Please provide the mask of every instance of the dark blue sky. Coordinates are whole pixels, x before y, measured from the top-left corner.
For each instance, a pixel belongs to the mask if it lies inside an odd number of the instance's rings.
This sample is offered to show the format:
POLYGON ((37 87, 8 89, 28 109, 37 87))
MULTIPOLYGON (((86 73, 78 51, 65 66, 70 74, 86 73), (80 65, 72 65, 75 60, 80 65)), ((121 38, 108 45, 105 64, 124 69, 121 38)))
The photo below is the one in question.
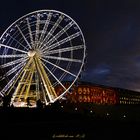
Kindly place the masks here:
POLYGON ((87 62, 85 66, 85 71, 83 74, 82 80, 89 81, 98 84, 106 85, 110 86, 123 88, 140 91, 140 1, 132 0, 21 0, 2 0, 0 7, 0 34, 13 22, 20 17, 26 14, 35 10, 44 9, 52 9, 61 11, 72 17, 79 25, 81 28, 85 37, 87 48, 87 62))

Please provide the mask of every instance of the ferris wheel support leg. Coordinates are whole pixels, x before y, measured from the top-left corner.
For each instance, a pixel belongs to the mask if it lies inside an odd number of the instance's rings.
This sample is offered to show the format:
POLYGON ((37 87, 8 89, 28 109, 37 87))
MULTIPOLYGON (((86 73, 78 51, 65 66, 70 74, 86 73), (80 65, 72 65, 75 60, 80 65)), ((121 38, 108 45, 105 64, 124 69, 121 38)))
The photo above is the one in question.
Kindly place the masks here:
POLYGON ((20 93, 18 90, 17 92, 19 92, 19 96, 18 95, 18 100, 19 102, 22 95, 25 90, 26 86, 25 82, 27 82, 30 76, 30 72, 27 77, 26 79, 25 76, 27 73, 27 71, 25 70, 23 75, 18 85, 19 86, 21 86, 21 90, 20 93), (25 78, 26 80, 24 83, 22 82, 25 78), (23 84, 23 88, 22 86, 23 84))
MULTIPOLYGON (((18 97, 18 101, 19 101, 22 95, 22 93, 23 93, 26 86, 27 85, 20 83, 25 79, 26 71, 26 70, 30 65, 33 60, 33 59, 30 58, 29 60, 23 69, 22 72, 19 76, 17 80, 16 78, 16 81, 20 78, 21 75, 23 75, 22 76, 18 85, 15 92, 14 93, 12 98, 11 101, 10 105, 12 105, 16 97, 18 97), (16 95, 19 93, 19 96, 16 95), (23 73, 24 74, 22 74, 22 73, 23 73), (23 86, 22 87, 22 85, 23 85, 23 86)), ((26 80, 27 81, 29 77, 29 74, 26 80)), ((15 83, 16 83, 17 82, 15 82, 15 83)))
POLYGON ((49 102, 46 97, 45 91, 43 85, 43 83, 41 83, 42 92, 43 100, 45 101, 45 105, 46 105, 50 104, 47 102, 49 102))
POLYGON ((35 61, 36 66, 38 73, 39 73, 43 83, 48 97, 51 103, 53 103, 55 98, 57 97, 57 95, 48 77, 45 71, 40 59, 39 59, 36 55, 34 59, 35 61))
MULTIPOLYGON (((23 70, 22 70, 19 75, 15 81, 11 86, 11 87, 8 91, 7 96, 9 94, 18 80, 22 74, 23 72, 23 70)), ((13 101, 12 100, 11 98, 10 106, 11 106, 13 101)), ((13 96, 14 98, 14 95, 13 96)))
POLYGON ((12 105, 16 97, 17 92, 20 88, 20 84, 18 84, 18 87, 17 87, 15 92, 14 93, 12 98, 11 101, 10 105, 12 105))
POLYGON ((35 70, 35 76, 36 88, 36 95, 38 101, 40 98, 39 85, 39 78, 37 72, 37 70, 35 70))
POLYGON ((33 74, 34 74, 35 66, 33 64, 33 68, 32 68, 29 80, 28 88, 27 86, 26 93, 24 99, 25 102, 27 98, 29 93, 30 87, 32 82, 33 74))

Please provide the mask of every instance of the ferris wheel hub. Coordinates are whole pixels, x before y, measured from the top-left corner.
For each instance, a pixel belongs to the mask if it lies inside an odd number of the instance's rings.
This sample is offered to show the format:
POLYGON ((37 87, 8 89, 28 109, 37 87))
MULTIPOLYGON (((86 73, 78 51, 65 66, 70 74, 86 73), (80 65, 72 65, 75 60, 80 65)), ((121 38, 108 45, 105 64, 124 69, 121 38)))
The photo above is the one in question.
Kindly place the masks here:
POLYGON ((27 54, 28 54, 29 57, 34 57, 36 53, 36 51, 34 50, 29 50, 27 54))

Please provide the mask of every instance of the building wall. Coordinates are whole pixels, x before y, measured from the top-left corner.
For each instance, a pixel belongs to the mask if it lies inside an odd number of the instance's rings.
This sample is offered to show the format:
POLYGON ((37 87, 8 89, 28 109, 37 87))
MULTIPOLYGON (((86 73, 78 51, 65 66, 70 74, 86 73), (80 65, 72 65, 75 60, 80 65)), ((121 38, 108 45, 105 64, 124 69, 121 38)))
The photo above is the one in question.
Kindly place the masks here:
POLYGON ((140 104, 140 93, 127 90, 119 90, 119 104, 140 104))
POLYGON ((76 102, 85 102, 99 104, 116 104, 117 102, 117 97, 115 91, 114 91, 110 89, 104 89, 99 87, 87 86, 78 86, 73 93, 74 99, 75 97, 76 102))
MULTIPOLYGON (((84 84, 86 85, 80 84, 77 86, 73 86, 71 93, 68 93, 66 94, 67 102, 74 103, 89 103, 105 105, 125 104, 140 104, 140 93, 127 90, 125 90, 114 88, 105 87, 101 86, 91 85, 84 84)), ((56 89, 57 96, 58 95, 64 91, 63 88, 58 86, 56 89)), ((68 87, 69 85, 68 83, 64 86, 68 87)))

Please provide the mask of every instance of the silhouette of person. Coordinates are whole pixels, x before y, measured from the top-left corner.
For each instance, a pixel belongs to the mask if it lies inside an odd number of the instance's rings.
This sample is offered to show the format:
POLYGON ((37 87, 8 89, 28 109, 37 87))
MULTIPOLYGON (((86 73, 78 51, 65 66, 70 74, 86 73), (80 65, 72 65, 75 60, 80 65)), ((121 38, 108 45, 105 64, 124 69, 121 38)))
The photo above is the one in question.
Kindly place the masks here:
POLYGON ((31 106, 30 100, 28 96, 27 101, 27 106, 31 106))
POLYGON ((9 107, 10 105, 10 101, 8 96, 4 96, 3 99, 3 107, 9 107))
POLYGON ((38 99, 37 102, 37 108, 42 108, 43 106, 43 105, 40 99, 38 99))

